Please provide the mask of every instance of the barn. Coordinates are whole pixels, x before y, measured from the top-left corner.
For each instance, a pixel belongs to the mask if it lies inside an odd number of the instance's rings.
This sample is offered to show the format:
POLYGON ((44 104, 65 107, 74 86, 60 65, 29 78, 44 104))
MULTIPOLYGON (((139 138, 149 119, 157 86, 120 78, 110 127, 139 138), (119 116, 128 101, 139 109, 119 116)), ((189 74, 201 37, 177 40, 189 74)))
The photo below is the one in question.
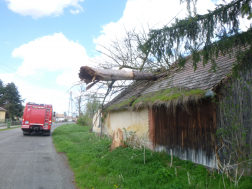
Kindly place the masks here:
POLYGON ((235 59, 228 56, 220 56, 216 59, 217 71, 211 71, 211 62, 203 66, 203 62, 199 62, 196 70, 194 71, 192 57, 188 56, 187 61, 184 67, 179 67, 177 62, 173 63, 168 70, 160 70, 155 73, 158 79, 149 81, 147 80, 135 81, 119 94, 115 98, 105 105, 102 116, 96 115, 93 120, 93 131, 110 135, 118 128, 122 129, 125 133, 133 133, 144 141, 144 145, 148 148, 157 151, 165 151, 185 160, 211 167, 216 167, 216 159, 224 160, 225 156, 228 152, 222 145, 231 146, 231 138, 236 138, 242 144, 252 147, 252 131, 251 127, 252 119, 252 74, 250 70, 241 73, 239 78, 232 77, 231 72, 235 59))

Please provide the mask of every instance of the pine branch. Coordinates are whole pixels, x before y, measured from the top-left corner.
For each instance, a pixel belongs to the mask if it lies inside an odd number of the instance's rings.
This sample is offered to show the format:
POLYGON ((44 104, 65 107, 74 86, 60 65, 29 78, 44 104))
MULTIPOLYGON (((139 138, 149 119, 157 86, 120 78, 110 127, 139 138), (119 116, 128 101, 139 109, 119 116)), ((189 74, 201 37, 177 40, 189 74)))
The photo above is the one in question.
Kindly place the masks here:
POLYGON ((216 71, 217 66, 215 60, 219 55, 220 51, 227 53, 232 52, 233 45, 237 45, 238 49, 246 43, 246 45, 251 45, 251 41, 250 32, 239 34, 239 16, 248 16, 249 20, 252 16, 252 8, 251 4, 252 0, 237 0, 225 5, 220 5, 213 11, 209 11, 209 13, 204 15, 197 15, 193 17, 190 16, 184 19, 180 20, 177 19, 175 23, 170 27, 165 26, 164 28, 157 30, 150 30, 149 38, 145 44, 139 46, 139 47, 143 53, 150 52, 157 58, 158 62, 165 58, 170 60, 174 57, 179 59, 180 66, 184 66, 186 59, 182 58, 187 54, 191 54, 194 69, 197 70, 197 63, 203 59, 203 65, 207 64, 209 60, 212 64, 211 70, 216 71), (185 44, 184 52, 181 52, 181 43, 185 44), (216 40, 216 36, 220 41, 216 42, 211 42, 216 40), (232 36, 234 36, 238 39, 233 39, 232 36), (230 36, 232 40, 229 40, 230 36))

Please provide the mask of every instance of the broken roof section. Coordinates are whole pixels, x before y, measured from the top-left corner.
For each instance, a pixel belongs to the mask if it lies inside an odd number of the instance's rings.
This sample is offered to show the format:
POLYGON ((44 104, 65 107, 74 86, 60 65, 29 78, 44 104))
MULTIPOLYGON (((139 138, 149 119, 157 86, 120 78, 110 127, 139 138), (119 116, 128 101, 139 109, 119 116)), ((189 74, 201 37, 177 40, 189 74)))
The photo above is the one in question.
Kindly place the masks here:
POLYGON ((1 107, 0 106, 0 111, 7 111, 7 110, 1 107))
POLYGON ((202 98, 207 90, 212 89, 231 71, 235 58, 231 58, 228 55, 224 56, 220 56, 216 59, 216 63, 218 68, 216 72, 210 71, 212 63, 208 62, 204 67, 202 62, 199 62, 196 71, 194 71, 193 64, 190 56, 187 57, 187 61, 184 67, 179 67, 177 61, 167 70, 163 72, 158 75, 158 79, 154 81, 135 81, 111 101, 105 105, 106 110, 117 110, 127 108, 137 109, 141 107, 146 106, 160 105, 162 104, 168 107, 172 105, 174 107, 175 105, 196 101, 202 98))

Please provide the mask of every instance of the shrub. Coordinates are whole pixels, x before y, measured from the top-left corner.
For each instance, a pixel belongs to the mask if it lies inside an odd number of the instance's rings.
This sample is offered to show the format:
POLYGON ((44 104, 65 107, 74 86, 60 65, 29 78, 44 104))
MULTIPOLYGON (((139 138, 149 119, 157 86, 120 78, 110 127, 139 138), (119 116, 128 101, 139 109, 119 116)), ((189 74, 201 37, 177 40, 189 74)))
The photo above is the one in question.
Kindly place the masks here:
POLYGON ((92 120, 89 116, 85 114, 85 115, 80 116, 78 119, 77 124, 81 125, 82 126, 92 126, 92 120))

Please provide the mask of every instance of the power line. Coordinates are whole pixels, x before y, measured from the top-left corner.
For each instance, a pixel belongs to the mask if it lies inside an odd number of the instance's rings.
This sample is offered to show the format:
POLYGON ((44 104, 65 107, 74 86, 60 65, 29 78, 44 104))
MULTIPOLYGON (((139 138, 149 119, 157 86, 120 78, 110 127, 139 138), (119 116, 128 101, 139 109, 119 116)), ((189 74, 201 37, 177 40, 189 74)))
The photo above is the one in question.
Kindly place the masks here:
POLYGON ((72 119, 73 115, 73 102, 72 95, 72 91, 70 91, 69 102, 68 113, 68 117, 69 115, 72 119))
MULTIPOLYGON (((29 75, 25 77, 29 77, 27 78, 22 77, 17 74, 14 75, 17 76, 17 77, 22 79, 23 80, 28 81, 37 85, 41 85, 46 88, 49 86, 47 86, 43 83, 36 81, 34 77, 29 76, 29 75)), ((1 66, 10 73, 12 72, 16 72, 16 70, 12 67, 2 62, 0 62, 0 66, 1 66)))

